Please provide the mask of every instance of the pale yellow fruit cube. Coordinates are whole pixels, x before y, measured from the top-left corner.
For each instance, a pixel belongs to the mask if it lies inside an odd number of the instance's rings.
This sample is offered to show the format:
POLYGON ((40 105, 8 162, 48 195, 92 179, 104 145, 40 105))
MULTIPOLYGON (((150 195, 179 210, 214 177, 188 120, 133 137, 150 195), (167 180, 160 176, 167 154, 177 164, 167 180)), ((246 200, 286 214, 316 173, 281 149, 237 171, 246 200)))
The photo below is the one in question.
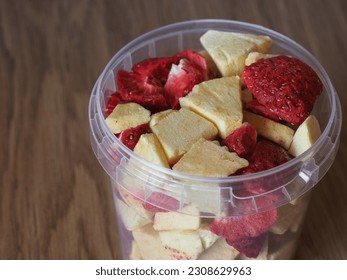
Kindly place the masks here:
POLYGON ((244 121, 252 125, 256 128, 258 134, 280 145, 288 150, 293 140, 294 130, 287 126, 274 121, 267 118, 250 112, 244 111, 244 121))
POLYGON ((157 164, 164 167, 169 168, 169 164, 165 153, 159 141, 156 136, 152 133, 147 133, 149 134, 143 134, 141 135, 139 140, 134 149, 134 153, 153 163, 157 164))
POLYGON ((273 54, 266 54, 259 52, 250 52, 247 57, 245 61, 245 65, 248 66, 254 63, 260 59, 265 59, 274 57, 279 55, 273 54))
POLYGON ((118 104, 114 109, 112 113, 106 118, 106 122, 109 127, 114 134, 120 133, 122 131, 143 124, 150 122, 150 116, 151 112, 140 105, 136 103, 126 103, 124 104, 118 104))
POLYGON ((225 238, 219 238, 213 245, 202 253, 200 255, 198 259, 201 260, 232 260, 236 258, 239 254, 239 252, 234 248, 226 243, 225 238))
POLYGON ((179 160, 183 154, 187 152, 194 143, 201 138, 213 139, 218 135, 218 131, 214 124, 197 114, 189 110, 183 108, 178 111, 175 111, 159 119, 155 125, 150 125, 151 130, 158 138, 165 152, 169 162, 169 164, 173 164, 179 160))
POLYGON ((321 131, 320 126, 318 121, 314 115, 311 115, 306 118, 304 122, 299 126, 294 134, 293 140, 289 149, 289 153, 294 156, 298 156, 307 150, 314 144, 321 134, 321 131))
POLYGON ((189 109, 204 117, 213 123, 218 128, 219 134, 223 139, 225 138, 237 128, 242 125, 242 106, 240 90, 240 79, 237 75, 232 77, 227 77, 209 80, 196 85, 188 95, 179 99, 181 107, 189 109))
POLYGON ((226 177, 234 173, 239 169, 248 166, 248 161, 244 159, 239 157, 236 153, 229 152, 226 148, 219 145, 211 141, 206 140, 202 138, 196 142, 186 154, 173 166, 173 170, 193 175, 206 176, 226 177))
POLYGON ((200 40, 204 48, 210 55, 217 66, 221 74, 225 76, 241 75, 243 71, 246 57, 250 52, 255 51, 264 53, 268 51, 272 44, 271 38, 267 36, 248 34, 229 32, 212 30, 208 30, 200 39, 200 40))

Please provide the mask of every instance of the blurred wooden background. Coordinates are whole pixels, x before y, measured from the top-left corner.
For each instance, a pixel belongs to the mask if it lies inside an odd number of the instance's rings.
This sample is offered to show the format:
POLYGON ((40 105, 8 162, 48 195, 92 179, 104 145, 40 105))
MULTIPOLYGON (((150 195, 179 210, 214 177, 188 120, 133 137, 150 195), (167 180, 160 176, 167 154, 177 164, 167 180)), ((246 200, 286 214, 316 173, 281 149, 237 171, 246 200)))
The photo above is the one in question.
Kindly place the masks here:
MULTIPOLYGON (((112 195, 108 177, 99 164, 90 147, 87 108, 90 93, 94 83, 108 61, 124 44, 143 33, 164 25, 185 20, 208 18, 232 19, 259 24, 285 34, 304 46, 316 56, 328 73, 340 97, 343 110, 347 104, 346 92, 347 88, 347 2, 343 0, 290 0, 213 0, 170 1, 152 0, 113 0, 107 1, 71 0, 0 0, 0 259, 119 259, 120 255, 112 195)), ((297 259, 347 259, 347 194, 346 151, 347 131, 343 126, 340 149, 334 164, 326 176, 315 189, 302 236, 296 256, 297 259)))

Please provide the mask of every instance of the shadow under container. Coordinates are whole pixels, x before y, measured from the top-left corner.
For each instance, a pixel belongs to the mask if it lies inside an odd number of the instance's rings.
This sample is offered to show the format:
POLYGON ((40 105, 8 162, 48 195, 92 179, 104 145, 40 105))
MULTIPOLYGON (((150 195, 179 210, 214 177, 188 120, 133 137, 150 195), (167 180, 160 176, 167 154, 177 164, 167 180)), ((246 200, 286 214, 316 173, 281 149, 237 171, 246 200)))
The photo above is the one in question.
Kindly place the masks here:
POLYGON ((98 79, 91 94, 89 106, 90 132, 92 148, 100 163, 111 178, 120 236, 123 259, 290 259, 294 256, 312 189, 326 173, 332 164, 338 148, 341 125, 341 107, 336 93, 326 72, 317 60, 304 48, 285 36, 261 26, 241 22, 221 20, 197 20, 168 25, 145 34, 132 41, 120 50, 110 61, 98 79), (139 157, 121 143, 106 125, 104 115, 107 99, 117 90, 116 77, 117 71, 123 69, 129 71, 133 65, 149 57, 169 56, 187 49, 198 51, 202 50, 199 38, 209 29, 271 36, 274 43, 270 53, 291 55, 307 63, 317 72, 323 84, 323 92, 318 99, 312 112, 317 118, 321 127, 322 134, 313 146, 301 155, 275 168, 254 174, 221 178, 192 176, 172 171, 153 164, 139 157), (220 227, 219 231, 232 231, 234 240, 228 240, 212 233, 209 229, 220 227), (242 195, 244 188, 257 187, 259 191, 256 195, 246 196, 242 195))

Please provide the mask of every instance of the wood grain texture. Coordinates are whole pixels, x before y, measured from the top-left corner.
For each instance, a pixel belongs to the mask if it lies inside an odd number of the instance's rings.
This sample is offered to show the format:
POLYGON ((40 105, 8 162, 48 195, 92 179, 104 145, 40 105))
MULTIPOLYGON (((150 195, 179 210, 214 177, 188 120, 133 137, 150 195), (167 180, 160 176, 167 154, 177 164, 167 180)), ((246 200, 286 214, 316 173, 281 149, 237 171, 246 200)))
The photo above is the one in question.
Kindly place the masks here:
MULTIPOLYGON (((126 43, 143 33, 155 28, 178 21, 205 18, 219 18, 245 21, 262 25, 287 35, 311 51, 326 69, 340 97, 342 108, 346 108, 347 72, 347 2, 343 0, 280 1, 266 0, 213 0, 170 1, 152 0, 114 0, 110 1, 66 0, 45 1, 41 0, 0 0, 0 259, 120 259, 120 254, 112 196, 108 177, 99 164, 90 148, 87 108, 90 93, 94 83, 109 59, 126 43)), ((347 166, 346 157, 347 130, 343 127, 339 152, 332 168, 315 189, 296 257, 300 259, 347 259, 347 174, 342 170, 347 166)))

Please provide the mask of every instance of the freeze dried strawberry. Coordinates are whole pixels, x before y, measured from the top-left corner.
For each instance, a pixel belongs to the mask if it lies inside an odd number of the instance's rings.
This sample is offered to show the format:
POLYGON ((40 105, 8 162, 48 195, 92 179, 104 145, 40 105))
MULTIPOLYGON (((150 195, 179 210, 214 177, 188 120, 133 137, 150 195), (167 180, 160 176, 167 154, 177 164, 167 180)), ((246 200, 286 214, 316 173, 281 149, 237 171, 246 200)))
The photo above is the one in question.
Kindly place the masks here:
POLYGON ((169 108, 164 96, 163 95, 163 89, 166 82, 171 65, 175 60, 174 58, 153 58, 147 59, 133 66, 131 73, 120 69, 117 74, 118 87, 121 96, 124 101, 137 103, 149 110, 153 112, 161 111, 169 108))
MULTIPOLYGON (((284 163, 291 159, 291 158, 287 151, 276 143, 270 141, 265 139, 258 140, 258 142, 252 155, 248 160, 250 165, 241 170, 239 174, 250 174, 266 170, 275 167, 284 163)), ((247 193, 240 193, 240 191, 235 191, 235 194, 239 196, 245 196, 259 194, 271 191, 278 187, 278 186, 282 184, 281 181, 282 180, 280 176, 271 176, 271 178, 265 178, 254 179, 250 181, 244 181, 244 191, 247 193)), ((269 193, 267 197, 273 201, 277 201, 280 198, 278 193, 269 193)))
POLYGON ((124 103, 124 102, 121 97, 119 92, 116 92, 112 94, 108 100, 106 105, 105 116, 106 117, 108 117, 113 111, 115 107, 119 104, 124 103))
POLYGON ((277 114, 275 113, 269 108, 261 104, 255 99, 252 100, 246 104, 247 109, 255 113, 263 116, 273 120, 277 122, 279 122, 281 121, 277 114))
POLYGON ((180 107, 179 102, 179 98, 186 96, 192 89, 196 85, 204 80, 203 72, 199 69, 194 66, 189 60, 185 59, 181 59, 178 65, 173 64, 171 69, 169 73, 168 79, 165 85, 164 90, 164 94, 166 99, 170 105, 172 109, 179 109, 180 107))
POLYGON ((261 59, 254 63, 245 67, 242 75, 242 79, 257 101, 275 113, 279 119, 286 121, 297 126, 303 122, 312 110, 315 101, 322 91, 322 84, 318 76, 312 68, 298 59, 282 55, 265 59, 261 59))
POLYGON ((250 156, 251 156, 256 146, 257 142, 257 134, 256 129, 252 126, 248 124, 244 124, 235 130, 222 141, 221 144, 227 146, 230 152, 235 152, 241 157, 246 159, 250 156))
POLYGON ((257 258, 263 246, 266 239, 267 233, 256 236, 258 237, 246 238, 236 241, 231 241, 227 239, 226 240, 227 243, 232 246, 241 253, 250 258, 257 258))
POLYGON ((260 139, 257 143, 254 151, 252 155, 249 159, 249 165, 242 170, 242 174, 249 174, 258 172, 266 170, 275 167, 284 163, 291 159, 291 158, 287 151, 276 143, 270 141, 265 139, 260 139))
POLYGON ((119 140, 124 144, 130 149, 133 150, 137 143, 139 139, 142 134, 149 133, 151 132, 148 124, 144 124, 122 131, 118 136, 119 140))
POLYGON ((176 199, 172 197, 162 193, 158 192, 153 192, 148 198, 146 202, 143 202, 143 207, 147 210, 151 212, 168 212, 168 210, 173 211, 175 211, 179 209, 179 201, 176 199))
POLYGON ((211 231, 219 236, 224 237, 230 242, 235 242, 243 240, 249 238, 254 238, 259 236, 267 232, 270 228, 276 221, 278 217, 277 209, 273 209, 268 211, 262 212, 256 214, 245 216, 239 216, 224 218, 214 219, 211 223, 209 227, 210 231, 211 231))
POLYGON ((199 70, 202 74, 204 78, 204 80, 209 80, 207 79, 212 78, 211 74, 209 70, 208 65, 206 60, 203 56, 198 53, 194 52, 191 50, 186 50, 184 51, 179 53, 174 56, 180 59, 184 58, 191 62, 193 66, 199 70))

